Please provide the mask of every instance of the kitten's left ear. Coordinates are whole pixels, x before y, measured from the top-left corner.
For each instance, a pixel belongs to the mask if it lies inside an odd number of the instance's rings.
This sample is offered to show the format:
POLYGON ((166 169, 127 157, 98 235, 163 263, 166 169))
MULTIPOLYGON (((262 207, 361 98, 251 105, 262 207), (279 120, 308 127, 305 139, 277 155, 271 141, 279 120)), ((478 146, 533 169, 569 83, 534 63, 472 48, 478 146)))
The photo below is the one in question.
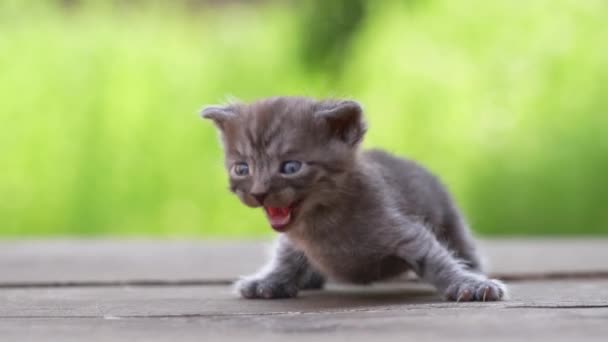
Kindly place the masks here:
POLYGON ((205 108, 200 112, 201 117, 212 120, 217 127, 221 130, 223 130, 226 122, 235 117, 236 117, 236 113, 233 107, 227 106, 209 106, 205 108))
POLYGON ((334 135, 346 143, 352 146, 356 146, 362 140, 367 128, 366 124, 363 119, 363 110, 359 104, 354 101, 346 100, 324 106, 314 115, 325 120, 328 124, 334 135))

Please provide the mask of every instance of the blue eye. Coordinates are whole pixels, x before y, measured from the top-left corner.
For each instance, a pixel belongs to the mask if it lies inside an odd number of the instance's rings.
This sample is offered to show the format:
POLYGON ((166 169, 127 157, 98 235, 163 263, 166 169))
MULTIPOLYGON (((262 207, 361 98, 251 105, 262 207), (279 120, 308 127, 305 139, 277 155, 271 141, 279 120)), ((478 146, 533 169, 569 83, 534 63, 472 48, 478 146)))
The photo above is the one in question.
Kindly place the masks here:
POLYGON ((302 167, 302 163, 298 161, 287 161, 282 163, 280 170, 281 173, 284 174, 289 175, 297 173, 301 168, 302 167))
POLYGON ((234 166, 234 173, 239 176, 245 176, 249 174, 249 168, 248 164, 244 162, 239 162, 241 163, 236 163, 234 166))

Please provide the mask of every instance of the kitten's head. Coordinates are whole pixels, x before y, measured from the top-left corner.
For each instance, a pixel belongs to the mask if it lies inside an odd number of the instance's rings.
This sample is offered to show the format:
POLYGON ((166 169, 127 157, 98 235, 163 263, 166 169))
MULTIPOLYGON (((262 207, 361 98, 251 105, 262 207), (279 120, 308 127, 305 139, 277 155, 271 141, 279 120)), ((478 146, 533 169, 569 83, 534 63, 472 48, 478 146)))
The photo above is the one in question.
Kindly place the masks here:
POLYGON ((336 194, 345 175, 352 168, 357 148, 366 130, 360 105, 354 101, 342 100, 329 100, 317 101, 312 99, 295 97, 277 97, 260 100, 250 104, 235 103, 223 106, 211 106, 204 109, 201 114, 205 118, 213 120, 220 132, 225 154, 225 163, 230 179, 230 189, 249 207, 264 207, 271 226, 281 232, 288 230, 293 223, 319 205, 325 203, 336 194))

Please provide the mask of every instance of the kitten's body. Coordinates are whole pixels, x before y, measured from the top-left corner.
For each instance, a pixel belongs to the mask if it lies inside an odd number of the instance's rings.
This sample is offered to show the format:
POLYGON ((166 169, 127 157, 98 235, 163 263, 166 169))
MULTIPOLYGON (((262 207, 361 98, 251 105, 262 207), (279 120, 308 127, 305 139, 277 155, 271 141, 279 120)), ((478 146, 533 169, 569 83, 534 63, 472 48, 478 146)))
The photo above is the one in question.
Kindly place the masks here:
POLYGON ((302 98, 272 98, 249 105, 233 105, 226 107, 210 107, 203 112, 204 116, 213 119, 221 130, 226 153, 226 164, 231 173, 231 187, 246 205, 284 208, 286 214, 281 217, 290 223, 274 228, 284 233, 278 237, 274 256, 269 264, 256 275, 242 279, 236 287, 245 298, 278 298, 295 296, 299 289, 322 287, 325 277, 353 283, 368 283, 394 277, 410 269, 432 283, 450 300, 499 300, 505 295, 506 288, 499 282, 487 279, 481 272, 479 259, 468 229, 446 190, 435 177, 419 165, 378 150, 360 151, 357 146, 364 134, 365 128, 360 107, 352 101, 318 101, 302 98), (284 160, 302 160, 304 170, 292 175, 277 172, 284 160), (253 171, 244 176, 232 173, 234 163, 248 163, 253 171))
POLYGON ((396 276, 411 268, 404 260, 395 256, 400 244, 409 237, 404 232, 410 222, 420 223, 425 229, 429 229, 456 254, 473 267, 478 269, 479 263, 472 242, 461 220, 448 195, 435 177, 413 162, 396 158, 382 151, 372 150, 363 152, 358 156, 354 170, 344 184, 342 194, 315 214, 305 217, 300 224, 286 232, 287 237, 297 249, 303 251, 310 263, 321 272, 339 280, 356 283, 368 283, 396 276))

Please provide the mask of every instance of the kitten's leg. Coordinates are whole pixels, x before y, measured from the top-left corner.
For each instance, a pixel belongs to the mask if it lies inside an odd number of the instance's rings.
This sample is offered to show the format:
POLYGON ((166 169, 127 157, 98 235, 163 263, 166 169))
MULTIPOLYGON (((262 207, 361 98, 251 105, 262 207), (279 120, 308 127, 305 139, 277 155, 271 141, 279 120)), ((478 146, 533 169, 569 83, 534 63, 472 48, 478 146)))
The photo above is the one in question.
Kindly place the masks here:
POLYGON ((260 298, 267 299, 295 297, 302 286, 309 287, 313 285, 320 286, 318 277, 313 277, 314 274, 309 264, 305 255, 301 252, 295 249, 285 237, 278 237, 273 256, 268 264, 256 274, 240 279, 235 285, 235 289, 245 298, 260 298))
POLYGON ((452 255, 448 249, 440 243, 432 232, 421 224, 410 222, 404 229, 400 230, 402 235, 398 238, 397 254, 412 266, 417 274, 423 279, 431 283, 449 300, 462 301, 493 301, 500 300, 506 297, 506 286, 497 280, 489 279, 484 275, 471 271, 452 255))
POLYGON ((446 221, 443 228, 442 236, 445 240, 449 249, 455 252, 457 257, 461 259, 471 270, 481 273, 483 272, 483 266, 475 244, 475 242, 468 226, 460 214, 454 209, 453 215, 451 215, 446 221))
POLYGON ((301 275, 299 284, 299 288, 303 290, 318 290, 323 288, 325 284, 326 280, 324 276, 319 272, 313 269, 310 265, 305 272, 301 275))

